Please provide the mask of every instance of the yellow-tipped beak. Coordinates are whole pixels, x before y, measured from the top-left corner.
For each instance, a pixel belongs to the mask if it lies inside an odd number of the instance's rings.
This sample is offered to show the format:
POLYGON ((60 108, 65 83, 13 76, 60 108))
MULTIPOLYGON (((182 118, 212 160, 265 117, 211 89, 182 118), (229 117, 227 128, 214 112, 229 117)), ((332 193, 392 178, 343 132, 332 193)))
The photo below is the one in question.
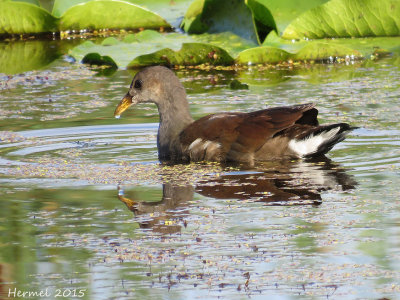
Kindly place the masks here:
POLYGON ((122 113, 133 104, 132 100, 132 96, 128 94, 126 94, 123 99, 122 99, 118 105, 115 110, 114 115, 115 118, 119 118, 122 113))

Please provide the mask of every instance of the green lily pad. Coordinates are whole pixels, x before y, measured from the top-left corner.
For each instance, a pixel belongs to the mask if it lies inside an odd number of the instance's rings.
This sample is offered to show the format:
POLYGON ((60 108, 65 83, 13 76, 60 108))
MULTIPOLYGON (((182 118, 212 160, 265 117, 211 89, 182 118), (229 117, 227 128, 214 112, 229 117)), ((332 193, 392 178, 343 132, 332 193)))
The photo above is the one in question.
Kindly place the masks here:
POLYGON ((123 40, 123 42, 128 43, 132 43, 134 42, 143 44, 143 46, 147 46, 145 44, 156 47, 167 47, 171 48, 175 50, 179 49, 182 43, 187 42, 194 42, 193 38, 190 36, 174 33, 163 34, 153 30, 144 30, 144 31, 134 34, 127 35, 123 40))
POLYGON ((189 33, 196 33, 198 34, 206 32, 208 28, 207 25, 202 22, 202 15, 207 3, 205 0, 194 0, 187 10, 180 26, 183 30, 189 33))
POLYGON ((252 13, 253 17, 254 24, 258 35, 258 41, 261 43, 265 38, 271 30, 278 30, 274 19, 270 11, 264 4, 257 0, 247 0, 246 3, 252 13))
POLYGON ((53 6, 54 2, 54 0, 32 0, 32 2, 37 2, 40 4, 36 4, 39 6, 51 13, 52 11, 53 6))
MULTIPOLYGON (((360 38, 342 38, 334 39, 312 40, 301 40, 297 41, 287 40, 277 36, 276 32, 271 32, 265 40, 262 46, 267 46, 276 47, 293 54, 297 53, 308 45, 315 43, 318 44, 320 43, 332 45, 331 50, 333 50, 331 56, 335 56, 335 51, 334 47, 346 47, 359 52, 364 57, 369 57, 375 53, 379 49, 380 52, 386 52, 389 54, 400 54, 400 37, 382 37, 360 38)), ((309 52, 310 51, 316 52, 318 46, 308 47, 309 52)), ((305 49, 302 53, 306 53, 305 49)))
POLYGON ((68 9, 76 5, 80 4, 85 3, 92 0, 55 0, 53 5, 52 14, 56 17, 60 18, 68 9))
POLYGON ((274 47, 262 46, 264 47, 258 47, 245 50, 240 53, 239 54, 236 60, 238 64, 275 64, 284 61, 286 61, 291 55, 287 52, 278 48, 274 47))
POLYGON ((119 40, 114 37, 109 37, 105 39, 104 39, 101 44, 104 46, 108 46, 115 45, 119 43, 119 40))
POLYGON ((400 35, 400 2, 393 0, 332 0, 324 4, 306 12, 293 21, 285 30, 282 36, 283 38, 292 39, 311 38, 313 39, 331 37, 360 37, 383 36, 395 36, 400 35))
POLYGON ((332 60, 337 57, 360 57, 363 55, 358 51, 353 49, 342 45, 325 43, 321 42, 313 42, 306 45, 297 53, 293 56, 293 60, 311 60, 320 61, 328 59, 332 60))
POLYGON ((102 29, 126 29, 149 28, 157 29, 161 27, 168 28, 172 27, 165 20, 158 15, 152 12, 133 4, 127 2, 108 0, 95 0, 73 6, 66 11, 61 17, 60 24, 60 30, 76 30, 87 29, 91 30, 102 29))
MULTIPOLYGON (((110 38, 103 41, 103 44, 98 45, 90 41, 87 41, 71 50, 69 54, 78 60, 82 60, 86 56, 90 54, 97 53, 99 58, 109 56, 119 68, 158 64, 189 65, 193 65, 205 63, 216 64, 229 64, 233 62, 233 58, 223 49, 214 45, 202 43, 198 43, 189 36, 174 33, 168 34, 163 34, 150 30, 146 30, 136 34, 127 35, 122 42, 114 38, 110 38)), ((104 60, 105 64, 108 64, 109 60, 104 60)))
POLYGON ((21 73, 23 72, 40 69, 58 58, 61 54, 53 48, 54 41, 42 41, 34 40, 32 41, 25 41, 3 42, 0 43, 0 73, 8 74, 8 75, 21 73))
POLYGON ((249 89, 249 88, 248 84, 242 83, 238 80, 235 79, 230 82, 229 87, 232 90, 238 90, 249 89))
POLYGON ((177 51, 168 48, 160 50, 154 53, 140 56, 135 58, 128 66, 130 68, 152 65, 198 65, 207 63, 213 65, 229 65, 234 62, 233 58, 223 49, 212 45, 200 43, 183 43, 181 49, 177 51))
POLYGON ((241 52, 247 49, 259 46, 257 44, 241 37, 230 32, 224 32, 220 33, 212 34, 206 33, 198 35, 192 35, 191 38, 196 41, 202 43, 206 43, 214 45, 224 49, 233 57, 235 57, 241 52))
POLYGON ((184 30, 189 33, 194 33, 198 34, 206 32, 210 33, 231 32, 241 37, 256 43, 259 42, 258 34, 255 26, 253 20, 252 12, 243 0, 195 0, 190 6, 186 13, 181 25, 184 30))
POLYGON ((172 0, 174 1, 168 0, 127 0, 130 2, 139 5, 152 11, 160 15, 161 16, 174 27, 179 27, 180 23, 180 19, 184 14, 190 5, 193 0, 172 0))
POLYGON ((323 40, 333 45, 341 45, 347 47, 352 48, 358 51, 365 57, 369 57, 375 53, 380 52, 382 53, 385 52, 388 54, 400 54, 400 37, 372 37, 372 38, 340 39, 333 39, 323 40))
POLYGON ((382 38, 334 39, 292 42, 278 37, 275 33, 268 36, 269 45, 254 47, 255 43, 247 43, 239 37, 232 34, 225 33, 213 35, 207 34, 190 36, 174 33, 164 34, 151 30, 146 30, 135 34, 126 35, 122 41, 112 37, 107 38, 100 44, 96 44, 91 41, 86 41, 69 52, 76 60, 89 62, 95 64, 116 65, 120 68, 159 64, 174 65, 193 65, 205 63, 217 65, 224 65, 233 63, 233 58, 239 64, 274 64, 291 60, 295 61, 312 60, 317 61, 332 60, 336 62, 336 58, 355 59, 361 57, 369 58, 372 54, 374 59, 400 52, 400 37, 382 38))
POLYGON ((30 3, 37 6, 40 6, 40 2, 37 0, 13 0, 11 1, 19 2, 23 2, 30 3))
POLYGON ((111 57, 107 56, 102 56, 97 53, 89 53, 82 59, 82 63, 86 64, 95 65, 105 65, 109 66, 113 68, 117 68, 117 66, 115 62, 113 61, 111 57))
POLYGON ((267 36, 262 45, 263 46, 277 47, 291 53, 295 53, 297 52, 306 45, 309 41, 303 40, 299 40, 297 41, 284 39, 277 35, 276 31, 271 31, 269 35, 267 36))
POLYGON ((125 68, 132 60, 138 56, 152 53, 167 47, 175 50, 179 50, 184 42, 193 42, 193 39, 187 36, 173 33, 167 35, 151 30, 146 30, 135 34, 128 35, 121 41, 114 38, 105 39, 101 45, 96 44, 91 41, 87 41, 71 50, 69 54, 79 61, 80 61, 88 54, 93 53, 97 53, 101 56, 110 56, 119 68, 125 68), (113 43, 109 41, 114 40, 113 43))
POLYGON ((275 64, 291 60, 294 61, 322 61, 335 62, 339 58, 344 58, 353 60, 363 56, 360 52, 350 47, 343 46, 345 45, 313 41, 312 42, 302 43, 301 48, 298 48, 298 51, 291 53, 277 47, 265 46, 248 49, 240 53, 235 61, 239 64, 275 64))
POLYGON ((0 1, 0 34, 33 34, 57 31, 57 19, 50 14, 50 13, 34 4, 24 2, 4 1, 0 1))
POLYGON ((294 20, 303 13, 309 10, 325 3, 330 0, 309 0, 305 1, 289 0, 247 0, 249 7, 254 9, 252 9, 255 19, 272 28, 276 31, 278 35, 281 35, 287 26, 294 20))
POLYGON ((233 1, 229 0, 195 0, 187 11, 181 26, 187 33, 202 33, 207 32, 211 33, 229 31, 255 42, 261 43, 271 30, 276 30, 280 35, 289 23, 302 13, 326 2, 329 0, 311 0, 307 1, 285 0, 237 0, 233 1))
MULTIPOLYGON (((127 2, 134 4, 151 11, 156 13, 163 17, 169 23, 175 26, 179 26, 179 22, 178 18, 184 15, 185 12, 189 6, 192 1, 190 0, 176 0, 172 1, 166 0, 124 0, 127 2)), ((57 17, 61 17, 68 9, 78 4, 86 3, 93 0, 55 0, 53 7, 52 14, 57 17)))

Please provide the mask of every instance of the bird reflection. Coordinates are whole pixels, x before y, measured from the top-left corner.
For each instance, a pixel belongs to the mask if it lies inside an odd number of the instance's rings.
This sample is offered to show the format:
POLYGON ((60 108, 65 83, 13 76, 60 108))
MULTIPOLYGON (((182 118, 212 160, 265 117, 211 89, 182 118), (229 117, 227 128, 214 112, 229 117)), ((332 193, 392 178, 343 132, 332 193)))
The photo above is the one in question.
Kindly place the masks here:
POLYGON ((154 202, 145 202, 135 198, 135 193, 131 192, 130 199, 125 196, 123 190, 119 189, 119 198, 134 213, 141 228, 147 228, 160 233, 173 233, 180 232, 182 226, 186 226, 185 218, 189 213, 188 205, 193 200, 194 192, 210 198, 221 199, 228 199, 247 200, 264 203, 266 205, 312 205, 317 206, 322 203, 321 193, 325 191, 342 191, 354 189, 357 184, 352 176, 347 174, 344 169, 326 158, 312 161, 306 161, 266 163, 250 169, 242 168, 237 171, 231 171, 217 177, 197 182, 195 186, 184 184, 177 182, 163 184, 163 195, 160 201, 154 202))
POLYGON ((138 221, 141 229, 151 228, 153 231, 161 233, 175 233, 181 231, 181 224, 184 216, 189 214, 187 207, 189 201, 193 199, 194 189, 192 185, 185 185, 181 186, 168 183, 163 185, 163 195, 160 201, 154 202, 146 202, 125 197, 123 190, 119 188, 118 198, 134 213, 137 218, 141 217, 138 221))

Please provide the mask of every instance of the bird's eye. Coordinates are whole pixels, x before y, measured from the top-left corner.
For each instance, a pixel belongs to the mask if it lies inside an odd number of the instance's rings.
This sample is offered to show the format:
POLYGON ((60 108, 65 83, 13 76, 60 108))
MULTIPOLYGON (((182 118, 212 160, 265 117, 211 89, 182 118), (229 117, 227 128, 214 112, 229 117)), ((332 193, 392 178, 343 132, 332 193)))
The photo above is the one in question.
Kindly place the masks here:
POLYGON ((142 87, 142 81, 139 79, 135 81, 134 86, 135 89, 141 89, 142 87))

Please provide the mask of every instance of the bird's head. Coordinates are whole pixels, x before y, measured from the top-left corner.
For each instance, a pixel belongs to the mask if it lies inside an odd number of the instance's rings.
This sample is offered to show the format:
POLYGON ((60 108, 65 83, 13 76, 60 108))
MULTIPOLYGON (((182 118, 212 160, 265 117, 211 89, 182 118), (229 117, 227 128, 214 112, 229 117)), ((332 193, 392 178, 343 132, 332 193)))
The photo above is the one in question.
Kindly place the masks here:
POLYGON ((183 88, 175 74, 168 68, 160 66, 155 66, 151 67, 148 67, 138 72, 133 79, 128 92, 120 102, 114 112, 114 117, 119 118, 124 111, 131 106, 143 102, 153 102, 158 106, 169 99, 173 98, 172 93, 176 91, 175 87, 181 87, 183 88))

